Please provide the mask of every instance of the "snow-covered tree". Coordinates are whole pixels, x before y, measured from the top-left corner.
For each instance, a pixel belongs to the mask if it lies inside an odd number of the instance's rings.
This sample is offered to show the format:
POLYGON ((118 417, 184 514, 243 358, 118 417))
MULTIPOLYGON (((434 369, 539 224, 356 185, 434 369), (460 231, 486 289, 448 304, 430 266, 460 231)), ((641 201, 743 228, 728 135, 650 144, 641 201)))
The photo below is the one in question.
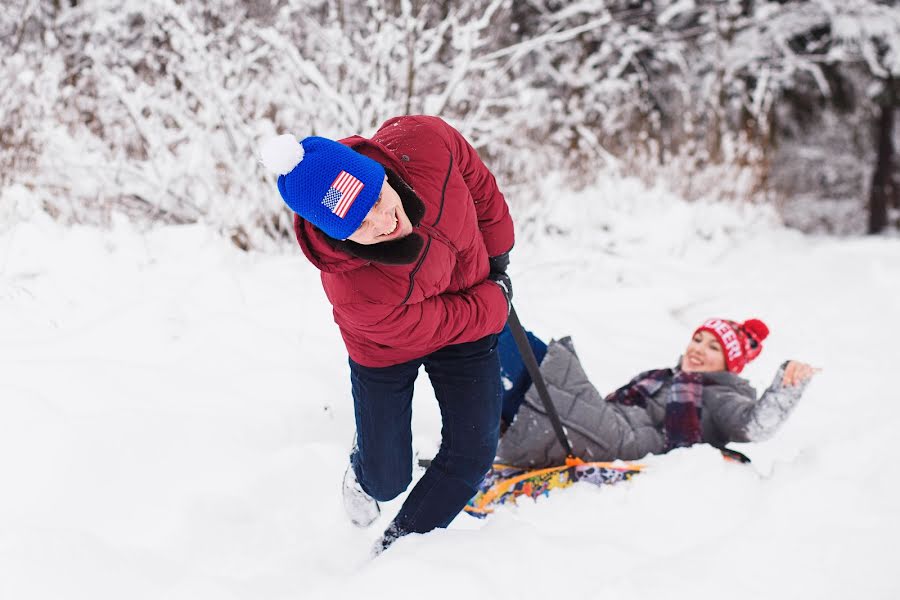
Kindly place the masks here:
POLYGON ((106 221, 114 210, 145 221, 212 223, 244 248, 290 236, 290 219, 256 157, 258 140, 274 132, 336 137, 371 133, 385 118, 404 113, 440 114, 467 135, 493 168, 515 206, 537 202, 532 185, 548 170, 563 170, 574 185, 586 184, 610 168, 666 183, 688 197, 767 199, 780 202, 791 221, 809 228, 830 199, 857 212, 870 203, 872 231, 892 221, 890 204, 897 204, 894 113, 896 109, 900 7, 875 0, 528 0, 365 0, 215 0, 203 3, 151 0, 138 4, 124 0, 15 0, 0 16, 0 75, 0 190, 16 184, 30 189, 46 211, 68 221, 106 221))

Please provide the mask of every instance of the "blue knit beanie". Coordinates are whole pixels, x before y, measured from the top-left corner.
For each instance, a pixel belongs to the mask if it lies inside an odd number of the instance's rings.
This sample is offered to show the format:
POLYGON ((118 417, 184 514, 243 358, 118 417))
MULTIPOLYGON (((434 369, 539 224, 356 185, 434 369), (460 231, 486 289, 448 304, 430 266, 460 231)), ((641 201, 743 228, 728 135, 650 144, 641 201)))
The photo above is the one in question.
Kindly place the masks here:
POLYGON ((312 136, 298 142, 292 135, 286 134, 265 141, 260 148, 261 159, 267 168, 278 174, 277 187, 285 203, 296 213, 320 229, 331 238, 344 240, 355 232, 379 197, 385 177, 384 168, 377 162, 337 142, 325 138, 312 136))

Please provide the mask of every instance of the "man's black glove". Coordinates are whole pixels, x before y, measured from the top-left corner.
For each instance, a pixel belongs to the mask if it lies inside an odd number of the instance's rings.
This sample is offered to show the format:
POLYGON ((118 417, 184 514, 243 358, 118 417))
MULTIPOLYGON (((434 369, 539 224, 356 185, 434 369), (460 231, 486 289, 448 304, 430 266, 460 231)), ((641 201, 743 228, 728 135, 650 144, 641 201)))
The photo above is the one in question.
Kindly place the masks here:
POLYGON ((508 312, 511 308, 511 304, 513 293, 511 282, 509 276, 504 273, 490 273, 488 278, 499 286, 503 292, 506 298, 508 306, 508 312))
POLYGON ((507 298, 508 309, 511 309, 511 304, 513 293, 511 281, 506 272, 510 260, 509 255, 509 251, 505 253, 489 258, 490 272, 488 278, 499 285, 507 298))
POLYGON ((493 257, 489 257, 490 271, 492 273, 506 273, 510 261, 509 252, 504 253, 493 257))

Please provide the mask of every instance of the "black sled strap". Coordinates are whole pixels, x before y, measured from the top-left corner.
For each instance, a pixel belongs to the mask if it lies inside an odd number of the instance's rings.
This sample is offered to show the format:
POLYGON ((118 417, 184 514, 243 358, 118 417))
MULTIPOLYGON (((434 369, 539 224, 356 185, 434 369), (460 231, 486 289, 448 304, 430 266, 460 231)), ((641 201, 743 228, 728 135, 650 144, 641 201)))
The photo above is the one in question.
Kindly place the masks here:
POLYGON ((522 359, 540 396, 546 412, 552 424, 558 440, 562 446, 568 459, 576 460, 554 405, 551 399, 538 365, 537 361, 526 334, 519 320, 514 307, 511 307, 508 320, 512 334, 522 359))

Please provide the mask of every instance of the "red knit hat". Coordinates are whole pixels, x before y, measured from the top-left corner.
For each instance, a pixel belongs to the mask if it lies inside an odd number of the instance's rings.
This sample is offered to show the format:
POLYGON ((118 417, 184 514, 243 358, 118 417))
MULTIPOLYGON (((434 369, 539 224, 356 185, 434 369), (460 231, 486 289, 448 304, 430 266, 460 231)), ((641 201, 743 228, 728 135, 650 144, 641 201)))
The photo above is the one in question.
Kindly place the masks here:
POLYGON ((727 370, 734 373, 740 373, 748 362, 756 358, 762 350, 762 342, 769 335, 769 328, 759 319, 750 319, 741 324, 728 320, 713 318, 704 322, 695 332, 708 331, 718 340, 722 348, 727 370))

